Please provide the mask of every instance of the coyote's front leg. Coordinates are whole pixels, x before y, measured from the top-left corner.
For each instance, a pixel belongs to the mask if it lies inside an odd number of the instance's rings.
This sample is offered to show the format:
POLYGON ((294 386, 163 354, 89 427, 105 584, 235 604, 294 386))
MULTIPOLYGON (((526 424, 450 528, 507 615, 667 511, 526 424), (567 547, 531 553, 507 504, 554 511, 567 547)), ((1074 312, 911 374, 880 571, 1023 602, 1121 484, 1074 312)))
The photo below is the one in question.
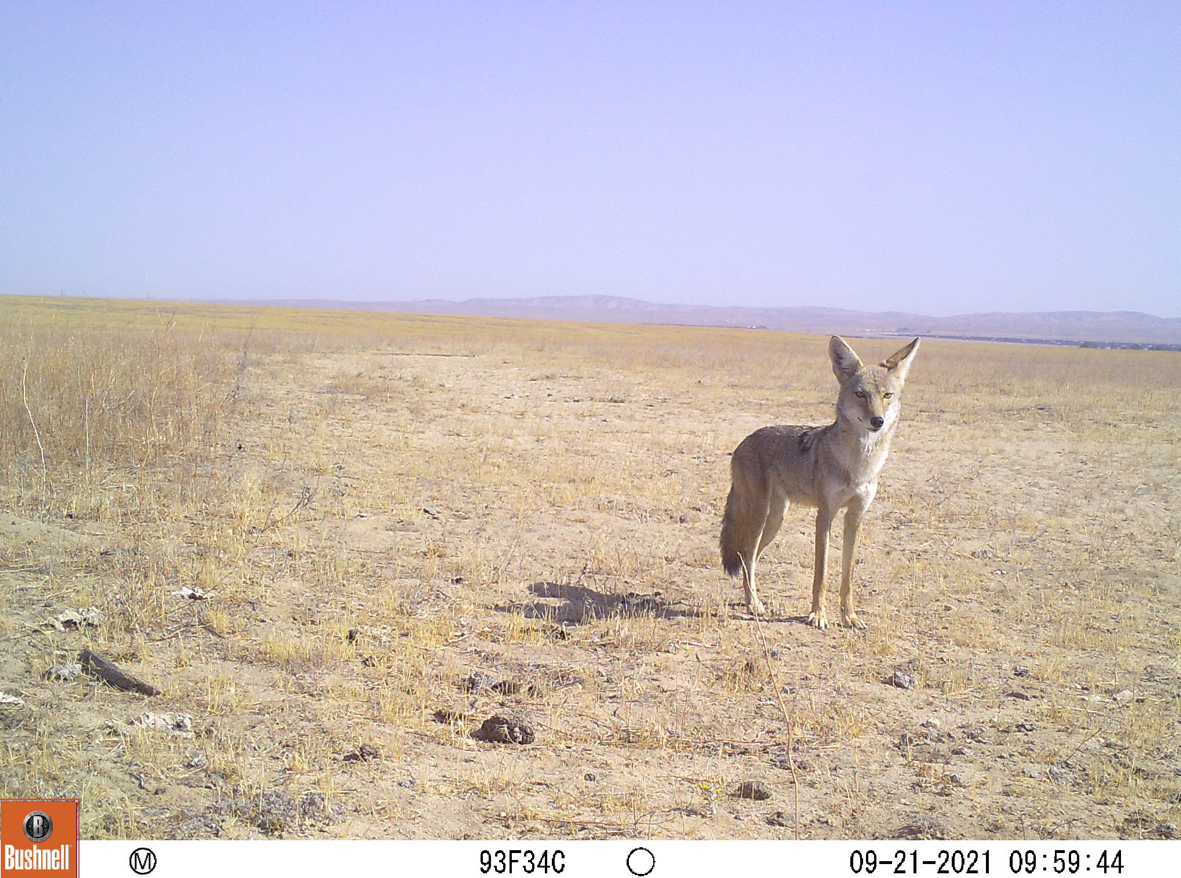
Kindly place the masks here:
POLYGON ((807 623, 820 629, 826 629, 828 625, 824 604, 826 568, 829 538, 834 512, 822 506, 817 510, 814 576, 812 608, 807 623))
POLYGON ((842 577, 840 600, 842 625, 863 630, 868 627, 858 618, 853 608, 852 587, 852 577, 855 561, 855 554, 860 523, 870 501, 854 499, 849 506, 845 515, 843 542, 842 577))

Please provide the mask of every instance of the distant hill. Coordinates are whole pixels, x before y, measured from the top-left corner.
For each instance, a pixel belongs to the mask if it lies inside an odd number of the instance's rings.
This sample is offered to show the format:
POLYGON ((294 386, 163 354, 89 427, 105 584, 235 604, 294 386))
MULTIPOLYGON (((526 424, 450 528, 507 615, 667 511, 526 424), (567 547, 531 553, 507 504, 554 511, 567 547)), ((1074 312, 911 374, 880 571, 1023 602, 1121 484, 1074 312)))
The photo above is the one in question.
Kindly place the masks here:
POLYGON ((946 317, 934 317, 898 312, 865 312, 819 307, 768 308, 661 304, 610 296, 558 296, 510 299, 471 299, 459 302, 436 299, 402 302, 311 300, 260 300, 238 303, 296 307, 601 322, 761 328, 805 333, 886 336, 918 336, 989 340, 1181 346, 1181 318, 1164 318, 1132 311, 1106 312, 1075 311, 1024 313, 980 313, 946 317))

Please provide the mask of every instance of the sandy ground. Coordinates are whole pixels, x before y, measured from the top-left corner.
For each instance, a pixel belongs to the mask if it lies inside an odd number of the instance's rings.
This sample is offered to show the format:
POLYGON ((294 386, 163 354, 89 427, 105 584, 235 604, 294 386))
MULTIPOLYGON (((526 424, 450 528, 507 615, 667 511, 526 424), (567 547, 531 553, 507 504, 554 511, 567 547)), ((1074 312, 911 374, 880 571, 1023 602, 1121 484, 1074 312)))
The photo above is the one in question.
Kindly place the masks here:
MULTIPOLYGON (((830 420, 836 390, 821 338, 785 337, 779 350, 736 348, 730 335, 663 330, 653 341, 626 327, 593 344, 472 341, 461 332, 421 350, 397 343, 255 360, 232 435, 205 461, 180 465, 160 478, 204 481, 206 490, 148 522, 60 509, 0 513, 0 690, 24 702, 0 706, 2 795, 83 795, 86 837, 607 838, 1172 838, 1181 822, 1181 668, 1178 660, 1181 415, 1160 387, 1181 372, 1176 354, 925 343, 910 374, 902 423, 865 527, 856 587, 866 632, 808 628, 812 513, 792 512, 759 568, 768 618, 755 621, 718 565, 716 545, 732 447, 758 425, 830 420), (69 681, 44 677, 88 644, 164 691, 154 697, 119 691, 84 673, 69 681), (509 711, 527 716, 536 740, 522 746, 472 738, 488 716, 509 711), (98 624, 46 624, 61 612, 93 605, 104 613, 98 624)), ((853 342, 880 359, 899 342, 853 342)))

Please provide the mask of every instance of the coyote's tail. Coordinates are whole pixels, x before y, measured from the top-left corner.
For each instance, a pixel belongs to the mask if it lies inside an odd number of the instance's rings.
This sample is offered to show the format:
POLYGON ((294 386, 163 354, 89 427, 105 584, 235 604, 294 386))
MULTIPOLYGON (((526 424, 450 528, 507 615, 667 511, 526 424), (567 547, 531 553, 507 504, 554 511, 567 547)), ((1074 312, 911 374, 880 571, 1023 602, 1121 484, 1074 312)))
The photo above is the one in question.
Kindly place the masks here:
POLYGON ((735 579, 741 577, 745 564, 741 556, 739 548, 741 544, 739 531, 742 523, 739 518, 738 509, 739 500, 736 495, 734 486, 732 486, 729 493, 721 529, 720 545, 723 568, 730 577, 735 579))

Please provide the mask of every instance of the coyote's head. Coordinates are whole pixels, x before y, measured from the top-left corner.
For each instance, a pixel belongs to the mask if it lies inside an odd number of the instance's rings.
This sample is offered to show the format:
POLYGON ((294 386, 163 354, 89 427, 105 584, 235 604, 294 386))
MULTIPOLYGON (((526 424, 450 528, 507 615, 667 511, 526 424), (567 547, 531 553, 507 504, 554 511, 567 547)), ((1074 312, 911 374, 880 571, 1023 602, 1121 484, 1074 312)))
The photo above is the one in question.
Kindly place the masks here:
POLYGON ((834 372, 841 386, 837 406, 838 420, 846 421, 867 435, 877 433, 888 435, 896 423, 901 411, 901 395, 905 378, 919 344, 918 337, 877 366, 865 366, 856 354, 842 338, 834 336, 830 339, 829 350, 834 372))

